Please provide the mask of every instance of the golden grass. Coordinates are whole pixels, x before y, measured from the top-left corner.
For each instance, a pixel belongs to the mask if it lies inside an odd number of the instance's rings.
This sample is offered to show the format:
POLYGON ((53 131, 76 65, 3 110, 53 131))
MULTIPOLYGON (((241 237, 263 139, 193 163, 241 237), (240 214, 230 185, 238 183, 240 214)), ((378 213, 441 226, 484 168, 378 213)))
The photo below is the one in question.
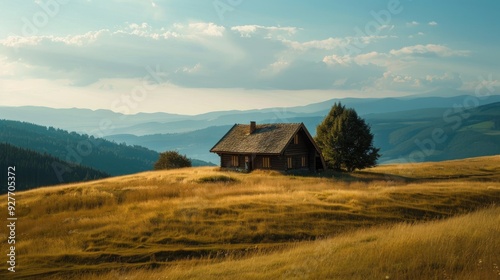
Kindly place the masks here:
MULTIPOLYGON (((177 170, 148 172, 91 182, 19 192, 16 196, 18 223, 17 227, 18 241, 16 248, 20 260, 15 277, 45 277, 66 278, 71 275, 100 278, 102 275, 114 280, 113 275, 150 273, 156 276, 150 268, 168 266, 159 270, 177 277, 174 271, 194 271, 184 276, 194 277, 199 268, 208 265, 216 278, 218 265, 225 266, 224 261, 239 262, 231 259, 247 254, 248 266, 264 258, 300 249, 304 259, 309 257, 304 248, 330 241, 310 242, 306 241, 330 237, 348 240, 350 236, 343 234, 362 229, 353 236, 368 234, 373 227, 392 227, 373 231, 390 237, 399 227, 394 224, 432 221, 471 212, 500 202, 499 156, 440 163, 382 166, 365 171, 346 175, 333 173, 319 177, 284 176, 278 173, 261 171, 250 174, 223 172, 213 168, 190 168, 177 170), (266 250, 254 258, 248 258, 258 250, 266 250), (299 244, 294 248, 290 249, 289 244, 299 244), (302 242, 308 242, 306 247, 302 248, 302 242)), ((292 263, 285 257, 274 262, 274 268, 283 274, 292 263)), ((266 273, 248 274, 249 278, 265 279, 266 273)), ((7 251, 7 245, 4 241, 0 246, 1 251, 7 251)), ((413 227, 438 226, 435 222, 425 225, 418 225, 413 227)), ((2 207, 6 207, 6 196, 1 196, 2 207)), ((7 233, 2 230, 0 237, 6 241, 7 233)), ((359 271, 369 269, 363 262, 359 271)), ((288 273, 292 278, 295 273, 289 267, 288 273)), ((6 211, 2 211, 0 217, 6 219, 6 211)), ((220 271, 229 280, 229 273, 220 271)), ((0 270, 0 277, 6 273, 0 270)))
POLYGON ((125 273, 118 271, 102 274, 78 275, 85 279, 164 279, 364 279, 461 279, 465 280, 484 279, 496 279, 500 277, 500 243, 497 238, 500 231, 500 207, 495 207, 447 220, 429 222, 424 224, 397 224, 388 228, 363 229, 323 240, 293 244, 275 251, 261 252, 244 258, 230 257, 223 260, 204 260, 178 263, 162 269, 154 270, 139 269, 125 273))
POLYGON ((413 164, 398 164, 384 165, 369 169, 373 172, 386 174, 389 176, 400 176, 404 178, 417 179, 427 179, 431 180, 440 179, 460 179, 475 180, 500 181, 500 156, 489 156, 485 157, 481 157, 465 159, 440 162, 432 162, 413 164))

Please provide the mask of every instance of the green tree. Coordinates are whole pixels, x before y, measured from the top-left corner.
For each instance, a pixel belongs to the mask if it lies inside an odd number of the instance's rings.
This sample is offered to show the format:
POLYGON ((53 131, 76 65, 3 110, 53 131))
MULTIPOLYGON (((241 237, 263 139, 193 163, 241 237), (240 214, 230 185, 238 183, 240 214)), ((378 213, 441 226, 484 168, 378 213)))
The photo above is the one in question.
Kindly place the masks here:
POLYGON ((377 160, 380 156, 379 149, 373 146, 373 135, 370 130, 370 128, 363 119, 359 117, 354 109, 346 108, 340 103, 335 103, 321 124, 317 126, 317 135, 315 139, 322 152, 328 167, 337 170, 345 170, 349 172, 359 169, 375 166, 377 160))
POLYGON ((171 169, 187 167, 191 167, 191 161, 184 155, 182 155, 175 151, 165 151, 167 152, 160 153, 160 155, 158 160, 154 165, 154 170, 171 169))

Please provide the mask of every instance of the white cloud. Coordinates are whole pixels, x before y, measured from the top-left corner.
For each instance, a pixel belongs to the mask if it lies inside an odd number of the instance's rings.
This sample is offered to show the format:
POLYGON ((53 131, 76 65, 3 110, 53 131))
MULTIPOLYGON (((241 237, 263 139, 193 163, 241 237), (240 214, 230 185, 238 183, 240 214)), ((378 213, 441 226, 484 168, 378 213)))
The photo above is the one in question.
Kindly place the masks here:
POLYGON ((341 86, 357 86, 362 84, 362 77, 370 78, 381 70, 369 65, 382 65, 383 56, 379 56, 378 60, 369 61, 369 54, 359 56, 347 55, 342 50, 352 45, 364 47, 371 43, 391 37, 385 36, 375 36, 332 38, 302 42, 288 39, 301 29, 294 27, 247 25, 225 27, 209 22, 176 23, 168 27, 156 28, 148 23, 130 23, 123 27, 115 30, 106 29, 68 36, 40 36, 29 38, 10 38, 0 42, 0 54, 5 51, 10 62, 22 60, 33 69, 26 74, 44 78, 61 77, 72 81, 74 85, 84 86, 102 79, 119 78, 135 78, 144 76, 146 67, 159 65, 168 75, 165 82, 182 86, 193 87, 294 88, 326 88, 339 85, 338 79, 343 79, 347 76, 334 66, 339 65, 346 67, 345 71, 357 77, 347 79, 341 86), (317 76, 306 83, 299 78, 311 74, 317 76), (333 55, 328 55, 325 51, 334 51, 333 55), (358 76, 354 71, 360 71, 364 73, 358 76), (342 77, 331 80, 332 75, 342 77), (11 52, 16 48, 22 51, 11 52), (369 67, 362 70, 360 66, 369 67), (334 54, 340 51, 343 55, 334 54))
POLYGON ((433 44, 428 44, 426 45, 417 45, 404 47, 400 49, 396 50, 390 50, 390 54, 394 56, 418 56, 433 55, 442 57, 459 56, 465 56, 469 55, 470 51, 458 50, 453 50, 445 46, 433 44))
POLYGON ((345 66, 349 65, 354 64, 361 66, 369 65, 371 64, 379 66, 387 66, 389 59, 389 55, 383 53, 373 52, 368 52, 370 53, 365 53, 353 56, 349 55, 342 55, 344 56, 336 55, 331 55, 323 57, 323 62, 328 65, 341 65, 345 66))
POLYGON ((110 35, 110 31, 106 29, 105 29, 93 32, 88 32, 82 35, 69 36, 60 39, 56 38, 53 40, 56 42, 60 41, 68 45, 72 45, 81 46, 88 45, 94 43, 102 38, 110 35))
POLYGON ((161 65, 165 71, 172 73, 189 65, 196 65, 188 67, 184 73, 192 74, 203 71, 200 63, 214 66, 218 63, 235 60, 241 57, 237 48, 233 48, 226 41, 208 39, 214 37, 223 38, 225 28, 211 23, 192 23, 186 26, 177 25, 169 30, 163 28, 155 29, 147 23, 132 23, 120 29, 112 31, 106 29, 68 36, 46 36, 18 37, 12 36, 0 41, 0 55, 4 54, 10 62, 17 63, 22 62, 32 68, 24 74, 44 78, 63 77, 74 81, 74 85, 86 85, 102 78, 131 77, 141 77, 145 75, 147 66, 161 65))
MULTIPOLYGON (((164 83, 191 88, 228 88, 321 89, 335 88, 358 89, 369 87, 387 71, 393 71, 393 78, 386 82, 387 86, 411 83, 408 76, 399 72, 403 67, 410 68, 420 63, 419 57, 444 57, 467 56, 470 52, 452 49, 439 44, 415 45, 384 51, 395 36, 379 35, 356 37, 331 37, 319 40, 300 41, 293 37, 302 29, 295 27, 245 25, 226 27, 209 22, 178 23, 158 28, 145 22, 128 24, 115 30, 105 29, 67 36, 8 37, 0 42, 0 56, 6 57, 2 62, 9 69, 0 69, 0 73, 5 77, 10 69, 15 69, 25 77, 49 79, 65 79, 71 84, 83 87, 104 79, 137 79, 147 75, 146 67, 159 67, 166 73, 164 83)), ((383 27, 388 31, 392 26, 383 27)))
POLYGON ((347 39, 343 38, 334 38, 330 37, 330 38, 322 40, 314 40, 301 43, 299 42, 288 42, 291 47, 296 49, 300 49, 304 50, 309 49, 314 49, 331 50, 344 46, 348 43, 347 39))
POLYGON ((260 74, 265 78, 266 75, 275 75, 281 72, 290 66, 290 62, 286 60, 282 59, 279 60, 270 64, 264 69, 262 69, 260 74))
POLYGON ((179 68, 175 71, 176 73, 180 72, 189 73, 195 73, 199 71, 202 67, 200 63, 198 63, 192 67, 187 67, 187 66, 180 68, 179 68))
POLYGON ((335 38, 331 37, 327 39, 321 40, 314 40, 303 42, 292 41, 286 40, 282 41, 295 50, 299 50, 303 51, 316 49, 319 50, 338 50, 347 53, 353 54, 353 52, 360 52, 361 50, 369 45, 384 39, 397 38, 397 36, 377 35, 369 35, 371 36, 353 37, 351 36, 347 37, 335 38))
POLYGON ((231 27, 231 30, 236 31, 238 31, 242 37, 251 37, 251 34, 256 33, 257 29, 261 26, 255 25, 245 25, 243 26, 237 26, 231 27))
POLYGON ((404 91, 409 91, 428 90, 440 88, 447 88, 458 89, 463 86, 463 81, 458 73, 451 73, 447 72, 441 75, 433 75, 417 76, 404 73, 397 74, 391 71, 386 71, 374 84, 374 88, 381 89, 390 88, 395 90, 404 91))
POLYGON ((140 36, 145 36, 143 37, 149 36, 150 33, 151 35, 152 27, 147 23, 138 24, 136 23, 132 23, 131 25, 130 23, 127 29, 129 30, 130 34, 132 34, 140 36))
POLYGON ((198 22, 196 23, 189 23, 188 27, 190 31, 194 31, 196 34, 200 34, 210 36, 219 37, 223 36, 225 29, 225 27, 216 25, 217 24, 211 23, 198 22))
POLYGON ((386 71, 380 78, 375 81, 373 85, 375 89, 390 89, 402 91, 413 91, 419 88, 420 86, 417 79, 407 74, 397 74, 390 71, 386 71))
MULTIPOLYGON (((423 56, 437 59, 441 57, 466 56, 470 53, 466 51, 458 51, 444 46, 431 44, 427 45, 421 45, 409 46, 392 50, 387 53, 375 52, 375 51, 354 55, 342 55, 334 54, 323 57, 323 62, 330 67, 340 67, 347 70, 356 69, 362 69, 372 65, 386 70, 378 77, 366 76, 366 81, 373 80, 363 88, 387 89, 406 91, 412 91, 439 87, 460 88, 462 85, 462 80, 457 75, 448 73, 443 75, 427 75, 423 76, 417 75, 412 75, 408 69, 424 67, 421 61, 414 58, 423 56)), ((345 84, 345 81, 337 80, 335 85, 345 84)))
POLYGON ((344 55, 342 56, 335 54, 323 57, 323 62, 328 65, 347 65, 353 63, 360 65, 367 65, 372 64, 386 67, 395 64, 399 64, 401 59, 403 60, 417 56, 433 56, 442 57, 463 56, 467 56, 470 52, 461 50, 457 51, 441 45, 427 44, 429 45, 417 45, 404 47, 400 49, 394 49, 386 53, 382 53, 373 51, 356 55, 344 55))
POLYGON ((458 88, 462 87, 463 83, 461 78, 459 74, 457 73, 448 73, 448 72, 443 75, 427 75, 423 78, 419 79, 419 83, 426 86, 434 88, 458 88))
POLYGON ((357 64, 362 65, 374 64, 376 65, 385 66, 389 63, 388 62, 389 55, 383 53, 373 52, 368 52, 370 53, 366 53, 358 55, 354 58, 354 60, 357 64))
POLYGON ((231 27, 231 30, 240 33, 240 37, 250 37, 254 35, 261 34, 265 34, 265 37, 269 38, 280 37, 284 36, 289 37, 295 34, 299 30, 295 27, 266 26, 256 25, 244 25, 238 26, 231 27))
POLYGON ((439 24, 435 21, 431 21, 427 23, 429 24, 427 25, 432 26, 436 26, 439 24))
POLYGON ((352 58, 348 55, 340 56, 333 54, 335 55, 325 56, 322 61, 326 64, 329 65, 341 65, 346 66, 351 64, 352 60, 352 58))
POLYGON ((409 27, 414 27, 419 25, 420 23, 416 21, 411 21, 413 22, 408 22, 405 24, 409 27))
POLYGON ((0 45, 9 48, 17 48, 23 46, 34 46, 38 44, 39 42, 43 40, 43 37, 39 37, 33 36, 29 37, 19 36, 10 36, 2 40, 0 40, 0 45))

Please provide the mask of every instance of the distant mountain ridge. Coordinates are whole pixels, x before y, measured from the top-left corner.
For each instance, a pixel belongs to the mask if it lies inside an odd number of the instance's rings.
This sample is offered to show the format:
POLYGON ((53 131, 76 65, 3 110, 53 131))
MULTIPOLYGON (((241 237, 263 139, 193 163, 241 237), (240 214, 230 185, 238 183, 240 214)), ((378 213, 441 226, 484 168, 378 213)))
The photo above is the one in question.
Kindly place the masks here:
MULTIPOLYGON (((145 113, 127 116, 105 110, 67 109, 57 109, 30 107, 0 107, 0 119, 4 116, 18 116, 31 119, 41 118, 34 123, 47 122, 56 127, 58 123, 70 127, 83 127, 94 130, 95 134, 111 141, 145 147, 152 150, 155 156, 141 155, 136 160, 149 162, 140 169, 129 170, 125 173, 147 170, 145 166, 157 159, 157 153, 169 150, 177 150, 191 158, 218 163, 219 159, 217 155, 207 152, 235 123, 247 123, 251 120, 260 123, 291 123, 304 122, 311 134, 315 134, 316 127, 328 112, 335 101, 340 101, 348 107, 353 108, 370 124, 375 135, 375 145, 381 148, 381 163, 397 161, 414 160, 424 161, 454 159, 476 156, 500 154, 496 122, 500 115, 499 108, 500 95, 494 95, 481 99, 471 95, 449 97, 415 97, 370 99, 358 99, 354 98, 336 99, 308 105, 288 108, 272 108, 259 110, 214 112, 193 116, 158 113, 149 114, 145 113), (432 132, 438 128, 443 130, 447 139, 445 143, 439 143, 429 152, 420 148, 418 144, 427 139, 432 139, 432 132), (111 129, 107 130, 99 129, 98 123, 107 122, 111 129), (473 108, 461 108, 473 105, 473 108), (466 110, 460 113, 455 110, 466 110)), ((67 156, 69 152, 62 150, 63 156, 67 156)), ((67 146, 62 142, 61 147, 67 146)), ((119 164, 124 165, 126 161, 119 164)))
MULTIPOLYGON (((141 113, 134 115, 125 115, 107 110, 69 109, 56 109, 41 107, 26 106, 22 107, 0 107, 0 119, 8 119, 28 122, 46 126, 51 126, 71 131, 92 135, 99 137, 120 134, 131 134, 139 136, 146 135, 188 132, 214 126, 231 125, 235 123, 246 123, 251 120, 262 122, 266 121, 275 122, 290 122, 289 119, 296 118, 324 117, 335 102, 341 102, 348 107, 353 108, 362 116, 373 114, 412 110, 435 108, 449 108, 456 104, 462 104, 467 97, 467 95, 450 97, 425 97, 379 98, 353 98, 333 99, 326 101, 307 105, 285 108, 272 108, 256 110, 238 111, 237 110, 213 112, 193 116, 162 113, 141 113)), ((478 105, 483 105, 495 102, 500 102, 500 95, 493 95, 483 99, 478 99, 478 105)))
MULTIPOLYGON (((409 161, 434 161, 500 154, 500 101, 457 113, 453 111, 453 107, 420 109, 387 113, 369 114, 364 116, 374 134, 375 146, 380 147, 382 156, 379 163, 409 161), (433 132, 442 130, 444 141, 439 143, 433 140, 433 132)), ((140 136, 129 134, 118 134, 105 137, 107 139, 135 145, 142 145, 151 149, 159 151, 169 149, 177 149, 188 155, 207 161, 218 162, 218 156, 207 151, 229 130, 232 125, 210 127, 185 133, 155 134, 140 136)), ((284 120, 293 123, 304 122, 309 131, 314 135, 318 124, 323 120, 324 116, 317 116, 313 117, 295 117, 284 120)), ((268 119, 261 122, 276 122, 276 119, 268 119)))

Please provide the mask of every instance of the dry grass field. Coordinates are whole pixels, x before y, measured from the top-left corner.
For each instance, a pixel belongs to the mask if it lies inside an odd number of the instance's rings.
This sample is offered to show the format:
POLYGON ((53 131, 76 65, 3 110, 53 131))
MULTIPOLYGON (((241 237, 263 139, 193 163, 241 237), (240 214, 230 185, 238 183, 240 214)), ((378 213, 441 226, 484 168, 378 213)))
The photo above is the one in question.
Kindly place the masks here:
MULTIPOLYGON (((308 177, 259 171, 246 174, 219 171, 215 168, 196 168, 149 172, 85 183, 43 188, 16 194, 17 230, 16 252, 18 261, 15 274, 2 269, 0 278, 106 279, 494 279, 499 278, 500 253, 500 155, 447 162, 381 166, 350 174, 331 173, 308 177)), ((7 230, 0 231, 2 253, 8 251, 7 230)), ((0 197, 2 207, 6 210, 6 195, 0 197)), ((6 221, 7 211, 1 211, 0 218, 6 221)))

